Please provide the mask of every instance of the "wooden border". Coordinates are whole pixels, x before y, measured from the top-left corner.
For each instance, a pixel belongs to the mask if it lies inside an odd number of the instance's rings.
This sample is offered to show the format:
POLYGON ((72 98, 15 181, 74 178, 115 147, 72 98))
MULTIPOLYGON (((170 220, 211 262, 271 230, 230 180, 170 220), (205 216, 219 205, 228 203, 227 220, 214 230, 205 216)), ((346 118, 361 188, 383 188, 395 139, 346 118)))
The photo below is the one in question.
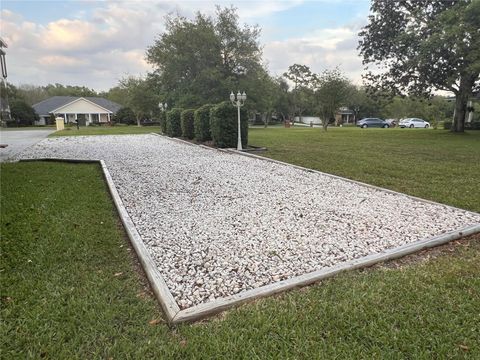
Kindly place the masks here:
POLYGON ((153 291, 165 312, 168 322, 172 323, 175 316, 180 310, 165 281, 155 264, 134 224, 125 208, 116 188, 113 180, 104 161, 100 159, 100 163, 112 197, 119 213, 122 222, 133 245, 152 287, 153 291))
MULTIPOLYGON (((480 232, 480 224, 471 225, 454 231, 401 246, 339 264, 334 266, 298 276, 222 298, 185 309, 180 310, 166 283, 148 252, 134 224, 125 208, 106 165, 103 160, 86 160, 54 158, 43 158, 38 159, 23 159, 19 161, 51 161, 81 163, 99 163, 118 212, 124 226, 155 294, 165 312, 169 324, 173 325, 184 322, 192 322, 226 310, 243 303, 314 283, 333 276, 345 271, 371 266, 377 263, 394 259, 428 248, 444 244, 453 240, 480 232)), ((268 158, 252 154, 240 152, 231 149, 227 150, 222 149, 221 152, 246 156, 294 167, 305 171, 318 173, 342 180, 354 183, 390 193, 409 197, 415 200, 443 206, 475 214, 469 211, 442 204, 386 189, 333 175, 268 158)), ((179 139, 175 139, 156 134, 167 139, 193 146, 197 145, 179 139)), ((203 148, 216 151, 216 149, 199 145, 203 148)))
POLYGON ((181 311, 174 317, 173 323, 189 322, 199 320, 237 305, 253 300, 311 284, 330 277, 345 271, 371 266, 377 263, 398 258, 424 249, 444 244, 461 237, 466 236, 480 232, 480 224, 478 224, 438 236, 402 246, 339 264, 335 266, 305 274, 267 285, 213 301, 208 303, 201 304, 181 311))

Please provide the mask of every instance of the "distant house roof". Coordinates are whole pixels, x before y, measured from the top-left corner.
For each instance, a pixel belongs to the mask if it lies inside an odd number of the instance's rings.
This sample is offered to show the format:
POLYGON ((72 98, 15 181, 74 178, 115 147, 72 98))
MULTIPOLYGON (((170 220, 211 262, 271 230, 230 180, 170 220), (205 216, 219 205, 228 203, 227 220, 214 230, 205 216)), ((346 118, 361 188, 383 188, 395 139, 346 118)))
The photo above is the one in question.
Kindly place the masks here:
POLYGON ((87 100, 97 105, 115 113, 123 107, 119 104, 104 98, 96 97, 86 97, 64 96, 55 96, 50 98, 33 105, 34 110, 40 115, 48 115, 53 111, 70 103, 74 101, 82 98, 87 100))

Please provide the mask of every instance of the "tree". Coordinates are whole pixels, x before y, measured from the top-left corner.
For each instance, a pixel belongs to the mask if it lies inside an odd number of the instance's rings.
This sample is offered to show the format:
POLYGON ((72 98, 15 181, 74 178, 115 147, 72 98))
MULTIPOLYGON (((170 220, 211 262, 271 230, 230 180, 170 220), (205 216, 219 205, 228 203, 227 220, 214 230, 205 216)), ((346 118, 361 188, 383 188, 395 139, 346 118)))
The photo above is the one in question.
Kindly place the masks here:
POLYGON ((385 72, 378 73, 371 71, 364 77, 373 90, 383 89, 395 93, 408 93, 423 97, 431 95, 435 90, 444 90, 454 92, 456 99, 454 124, 452 131, 463 133, 467 102, 473 91, 479 90, 480 56, 480 33, 477 28, 480 23, 480 1, 462 0, 399 0, 395 1, 373 0, 368 24, 359 34, 362 38, 358 46, 365 65, 373 64, 380 68, 387 68, 385 72))
POLYGON ((33 125, 35 120, 39 119, 38 115, 32 107, 24 101, 17 99, 13 99, 10 104, 11 117, 15 120, 17 125, 26 126, 33 125))
POLYGON ((82 86, 63 85, 57 83, 55 84, 50 84, 46 86, 40 86, 28 84, 22 84, 18 86, 16 93, 16 97, 24 100, 31 105, 35 104, 50 97, 57 96, 76 96, 80 97, 97 96, 98 94, 92 89, 82 86))
POLYGON ((100 96, 124 106, 128 103, 128 94, 127 89, 120 86, 115 86, 111 88, 106 92, 100 93, 99 96, 100 96))
POLYGON ((366 117, 382 117, 382 106, 378 101, 368 94, 366 90, 362 87, 358 87, 351 84, 350 95, 346 102, 346 106, 351 109, 354 113, 355 123, 360 119, 366 117))
MULTIPOLYGON (((261 68, 261 51, 258 43, 259 31, 257 27, 239 26, 238 17, 234 8, 217 8, 216 16, 213 18, 197 13, 195 19, 189 20, 183 17, 166 17, 166 31, 158 36, 153 45, 147 49, 146 55, 147 61, 153 65, 155 70, 153 75, 159 95, 170 104, 186 108, 196 108, 206 103, 216 103, 226 100, 231 90, 236 91, 244 79, 256 79, 255 75, 261 68)), ((255 86, 249 81, 248 86, 255 86)), ((245 88, 241 91, 250 91, 245 88)))
POLYGON ((319 113, 322 120, 323 129, 326 131, 329 123, 335 116, 336 111, 342 106, 346 104, 351 91, 351 84, 337 68, 333 70, 325 70, 321 75, 317 76, 315 81, 316 87, 315 96, 319 113))
POLYGON ((315 75, 311 71, 309 67, 305 65, 295 64, 289 66, 288 71, 283 74, 285 78, 293 82, 294 86, 292 90, 292 94, 294 110, 294 114, 298 114, 301 122, 302 114, 307 107, 308 109, 313 93, 311 87, 315 80, 315 75))
POLYGON ((136 119, 136 116, 132 109, 128 107, 123 107, 117 112, 115 116, 115 120, 116 122, 125 124, 130 125, 134 124, 136 119))
POLYGON ((141 121, 142 119, 151 115, 158 110, 157 109, 158 97, 151 91, 151 87, 148 81, 140 77, 135 77, 131 76, 120 80, 120 87, 125 90, 127 96, 126 99, 127 103, 126 105, 132 109, 135 114, 137 126, 141 126, 141 121))

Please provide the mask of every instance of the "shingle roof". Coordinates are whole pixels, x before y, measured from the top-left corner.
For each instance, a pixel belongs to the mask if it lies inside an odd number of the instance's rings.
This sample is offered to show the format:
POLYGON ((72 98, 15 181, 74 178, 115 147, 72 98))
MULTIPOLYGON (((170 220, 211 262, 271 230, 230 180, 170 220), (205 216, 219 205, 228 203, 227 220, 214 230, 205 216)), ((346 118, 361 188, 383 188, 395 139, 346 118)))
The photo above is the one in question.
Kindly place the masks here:
MULTIPOLYGON (((59 108, 82 97, 67 96, 55 96, 50 98, 33 105, 34 110, 40 115, 47 115, 54 110, 59 108)), ((106 99, 98 97, 83 97, 83 98, 92 102, 102 107, 111 111, 115 114, 118 110, 122 108, 121 105, 106 99)))

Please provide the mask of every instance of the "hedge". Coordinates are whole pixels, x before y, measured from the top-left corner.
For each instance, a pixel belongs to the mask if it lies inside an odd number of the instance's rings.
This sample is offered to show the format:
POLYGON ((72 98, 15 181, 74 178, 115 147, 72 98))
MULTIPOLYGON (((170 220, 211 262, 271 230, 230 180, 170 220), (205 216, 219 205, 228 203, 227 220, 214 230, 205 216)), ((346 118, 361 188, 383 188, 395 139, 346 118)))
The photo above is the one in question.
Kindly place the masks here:
POLYGON ((166 134, 171 137, 179 137, 182 135, 181 122, 181 112, 184 110, 180 108, 173 108, 173 109, 167 112, 166 121, 166 134))
MULTIPOLYGON (((229 147, 237 147, 237 138, 238 134, 237 127, 237 108, 233 106, 228 100, 212 107, 210 114, 210 123, 211 133, 215 146, 222 148, 229 147)), ((246 111, 241 107, 241 124, 242 146, 246 148, 248 141, 248 121, 246 111)))
POLYGON ((195 109, 188 109, 181 112, 181 124, 182 136, 189 139, 193 139, 194 137, 194 115, 195 109))
POLYGON ((195 111, 194 116, 194 134, 196 139, 201 142, 211 140, 210 121, 210 111, 214 105, 206 104, 201 107, 195 111))

